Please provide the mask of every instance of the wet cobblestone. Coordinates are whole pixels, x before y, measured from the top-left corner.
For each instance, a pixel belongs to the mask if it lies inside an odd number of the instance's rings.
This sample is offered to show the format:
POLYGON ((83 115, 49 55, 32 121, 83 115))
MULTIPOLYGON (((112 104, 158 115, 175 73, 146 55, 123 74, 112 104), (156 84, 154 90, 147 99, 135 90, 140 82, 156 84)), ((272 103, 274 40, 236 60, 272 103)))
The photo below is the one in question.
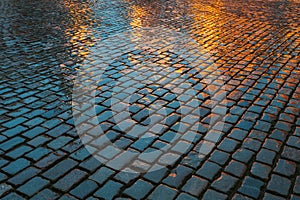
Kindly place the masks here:
POLYGON ((273 199, 300 199, 300 28, 300 1, 239 1, 217 0, 209 1, 181 0, 177 1, 119 0, 105 1, 67 0, 26 0, 21 1, 0 0, 0 199, 183 199, 273 199), (81 75, 85 76, 86 83, 96 86, 95 108, 83 107, 84 112, 78 117, 73 107, 76 79, 81 75), (156 152, 152 154, 143 154, 136 159, 128 153, 105 146, 98 152, 99 131, 94 127, 98 124, 111 142, 120 149, 135 152, 156 152), (192 41, 181 41, 178 52, 173 52, 171 40, 184 34, 192 41), (85 125, 79 127, 86 132, 85 138, 80 136, 76 123, 85 125), (155 124, 148 133, 145 127, 155 124), (147 169, 152 171, 147 173, 137 173, 147 169), (90 143, 92 148, 86 148, 85 143, 90 143), (146 132, 149 137, 140 139, 146 132), (97 117, 92 121, 94 111, 97 117), (87 74, 81 74, 84 68, 87 74), (116 166, 126 171, 117 170, 116 166), (167 153, 163 148, 170 149, 167 153))

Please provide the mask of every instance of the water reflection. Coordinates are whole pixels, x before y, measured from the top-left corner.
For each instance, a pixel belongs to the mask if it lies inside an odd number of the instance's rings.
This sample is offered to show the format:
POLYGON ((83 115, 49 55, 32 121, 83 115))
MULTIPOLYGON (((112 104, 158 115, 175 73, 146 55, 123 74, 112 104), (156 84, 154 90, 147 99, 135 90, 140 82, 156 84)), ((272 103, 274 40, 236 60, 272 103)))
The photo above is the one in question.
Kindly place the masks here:
POLYGON ((275 26, 281 26, 295 31, 299 30, 299 20, 300 6, 294 1, 240 1, 218 0, 207 2, 191 0, 170 0, 166 1, 158 0, 151 1, 145 0, 84 1, 80 0, 64 1, 66 0, 45 1, 13 0, 15 1, 2 0, 1 5, 1 32, 0 46, 4 53, 0 55, 15 61, 26 61, 33 64, 42 56, 47 56, 51 49, 55 50, 52 54, 58 62, 64 62, 68 56, 77 56, 81 59, 85 59, 89 53, 89 47, 93 45, 94 41, 104 39, 107 35, 122 31, 129 28, 142 27, 151 27, 160 25, 190 34, 197 42, 209 51, 219 49, 215 53, 217 57, 226 55, 235 56, 232 52, 233 46, 241 52, 241 47, 248 48, 245 37, 251 42, 258 43, 252 40, 251 34, 248 30, 252 25, 255 32, 255 27, 262 30, 267 30, 275 26), (12 57, 17 51, 19 57, 12 57), (223 36, 227 32, 231 34, 223 36), (240 35, 245 38, 239 39, 240 35))
MULTIPOLYGON (((14 0, 16 1, 10 1, 9 4, 2 4, 1 11, 1 33, 5 41, 1 45, 5 46, 2 56, 4 55, 8 58, 15 62, 24 62, 28 64, 41 61, 39 59, 47 54, 44 49, 48 49, 51 47, 59 48, 56 50, 61 52, 66 41, 63 32, 56 27, 60 27, 62 23, 62 18, 59 16, 64 12, 56 1, 20 1, 14 0), (8 16, 7 13, 11 13, 8 16)), ((14 64, 16 63, 9 63, 14 64)))
MULTIPOLYGON (((60 105, 65 105, 69 103, 72 90, 72 80, 74 79, 78 65, 82 61, 87 58, 94 40, 92 27, 95 23, 90 3, 86 1, 72 1, 58 0, 50 1, 44 0, 40 1, 34 0, 17 0, 9 1, 3 0, 0 6, 0 46, 1 50, 0 57, 0 68, 1 80, 18 85, 18 89, 26 91, 26 87, 31 88, 33 93, 37 93, 46 88, 48 89, 46 97, 35 102, 36 105, 44 105, 46 100, 54 97, 59 99, 60 103, 56 104, 55 112, 60 109, 60 105)), ((27 99, 22 99, 18 102, 21 103, 27 99)), ((45 110, 47 107, 40 106, 45 110)))
POLYGON ((96 21, 94 17, 94 13, 91 7, 91 4, 87 2, 75 1, 63 1, 63 5, 68 11, 68 20, 67 27, 64 31, 67 38, 70 46, 72 47, 71 52, 72 55, 76 55, 79 58, 83 60, 87 57, 90 52, 90 47, 94 45, 95 39, 92 28, 96 21))
POLYGON ((201 2, 193 0, 187 1, 170 0, 168 1, 140 1, 129 1, 131 6, 128 14, 131 19, 130 25, 134 28, 137 27, 154 27, 160 25, 179 31, 187 33, 204 48, 213 55, 214 59, 221 59, 225 62, 229 62, 229 60, 236 61, 243 59, 250 61, 254 59, 259 60, 258 55, 264 52, 260 48, 270 46, 275 41, 279 39, 283 42, 289 35, 287 31, 283 31, 283 33, 279 34, 284 29, 298 29, 299 25, 299 21, 300 5, 287 1, 282 2, 274 1, 260 2, 262 1, 240 1, 218 0, 206 2, 201 2), (294 11, 299 9, 299 13, 294 11))
MULTIPOLYGON (((108 37, 130 30, 135 34, 133 38, 142 38, 146 32, 135 32, 136 28, 155 27, 166 27, 160 31, 171 30, 185 33, 196 41, 204 50, 200 52, 191 51, 193 47, 189 43, 183 44, 184 49, 190 50, 191 57, 186 59, 187 63, 192 65, 195 69, 191 70, 194 74, 187 74, 184 65, 175 65, 166 56, 167 49, 139 49, 146 52, 143 56, 131 54, 128 57, 137 57, 133 59, 128 58, 132 66, 144 68, 136 63, 140 58, 147 58, 147 54, 151 53, 156 56, 157 60, 149 60, 151 69, 166 73, 162 74, 161 85, 172 88, 166 82, 170 79, 176 80, 176 76, 165 76, 169 72, 160 68, 176 67, 176 73, 186 80, 191 76, 199 72, 199 76, 190 80, 194 84, 203 83, 201 79, 213 71, 217 74, 224 74, 224 78, 233 77, 232 85, 236 86, 246 78, 250 77, 253 81, 260 78, 262 83, 269 83, 280 70, 279 79, 286 80, 288 75, 298 63, 299 49, 299 31, 300 7, 296 0, 292 1, 259 1, 241 0, 237 1, 221 0, 206 1, 188 0, 107 0, 99 1, 77 0, 0 0, 0 67, 1 83, 7 84, 2 87, 10 86, 21 94, 30 91, 35 102, 30 104, 30 109, 38 108, 52 110, 46 117, 55 118, 55 114, 70 111, 70 107, 63 107, 60 103, 70 101, 69 95, 72 91, 72 80, 77 68, 83 65, 98 65, 99 56, 121 55, 129 52, 120 52, 121 46, 110 51, 108 43, 105 50, 102 45, 108 37), (292 57, 294 57, 293 65, 288 66, 281 70, 283 65, 292 57), (201 66, 196 62, 201 59, 201 66), (197 71, 197 67, 201 68, 201 72, 197 71)), ((18 107, 24 107, 26 97, 21 99, 13 89, 11 101, 18 101, 18 107)), ((156 37, 156 43, 168 46, 168 39, 164 33, 156 37)), ((129 46, 138 41, 143 41, 145 45, 148 41, 136 39, 124 44, 129 46)), ((287 102, 288 96, 282 94, 277 97, 287 102)), ((198 84, 199 91, 206 86, 198 84)), ((151 76, 152 81, 156 81, 157 76, 151 76)), ((268 94, 261 98, 271 99, 268 94)), ((274 89, 278 90, 280 86, 278 83, 274 89)), ((68 120, 65 113, 61 117, 68 120)), ((97 70, 93 76, 100 75, 97 70)), ((222 85, 215 80, 216 85, 222 85)), ((94 78, 87 75, 87 79, 94 78)))
POLYGON ((131 4, 130 9, 128 9, 128 14, 131 19, 130 25, 134 28, 135 27, 139 27, 154 26, 163 25, 169 28, 171 27, 178 28, 184 26, 184 21, 187 21, 188 16, 187 13, 188 12, 187 5, 182 1, 175 1, 177 0, 168 1, 154 0, 156 1, 142 0, 132 1, 128 0, 131 4))
MULTIPOLYGON (((278 63, 286 61, 287 57, 281 54, 286 46, 284 44, 294 40, 299 29, 300 8, 300 4, 290 1, 240 1, 218 0, 206 2, 193 0, 187 1, 170 0, 168 1, 145 1, 139 0, 137 1, 129 1, 131 5, 128 14, 131 19, 130 25, 133 29, 137 27, 148 27, 163 26, 181 32, 185 33, 196 41, 203 50, 201 55, 193 55, 196 57, 208 58, 214 62, 213 66, 209 63, 202 64, 209 71, 214 71, 217 67, 220 74, 224 73, 225 78, 233 77, 242 81, 249 75, 251 71, 258 69, 260 64, 270 65, 270 63, 278 63), (242 67, 245 70, 241 71, 242 67)), ((270 74, 275 74, 280 70, 279 63, 276 68, 264 70, 267 73, 262 75, 264 79, 270 78, 270 74)), ((293 46, 287 47, 291 50, 293 46)), ((144 36, 140 33, 140 37, 144 36)))

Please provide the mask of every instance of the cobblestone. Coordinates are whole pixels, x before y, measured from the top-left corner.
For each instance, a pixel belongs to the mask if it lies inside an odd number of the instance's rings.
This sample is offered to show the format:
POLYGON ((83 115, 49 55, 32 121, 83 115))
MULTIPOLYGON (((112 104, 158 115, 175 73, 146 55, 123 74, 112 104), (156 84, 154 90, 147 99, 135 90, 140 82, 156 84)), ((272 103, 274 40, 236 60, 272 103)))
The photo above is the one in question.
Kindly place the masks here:
POLYGON ((66 159, 57 164, 52 168, 51 168, 43 174, 43 176, 51 180, 55 180, 59 178, 59 177, 63 175, 70 170, 77 164, 74 160, 68 159, 66 159))
POLYGON ((48 189, 45 189, 43 190, 37 194, 32 197, 33 200, 40 200, 55 199, 59 197, 59 195, 58 194, 48 189))
POLYGON ((268 193, 265 194, 263 199, 266 200, 284 200, 285 198, 278 196, 268 193))
POLYGON ((221 168, 220 166, 216 164, 209 161, 205 163, 204 164, 196 173, 201 176, 208 179, 213 180, 213 179, 220 170, 221 168))
POLYGON ((267 165, 257 162, 253 163, 251 171, 251 175, 252 173, 253 175, 258 177, 259 178, 264 179, 268 179, 269 175, 271 171, 271 167, 270 167, 267 165))
POLYGON ((261 149, 256 158, 256 160, 267 164, 272 165, 273 162, 275 158, 276 154, 275 152, 269 150, 263 149, 261 149))
POLYGON ((164 168, 160 165, 154 165, 151 169, 150 167, 150 172, 144 175, 144 179, 145 177, 146 179, 156 183, 159 183, 167 173, 168 170, 165 168, 164 168))
POLYGON ((174 199, 177 193, 177 191, 169 187, 164 185, 161 185, 157 187, 151 194, 148 198, 149 199, 154 200, 162 198, 165 199, 174 199))
POLYGON ((21 196, 15 193, 9 193, 9 194, 3 197, 2 199, 5 200, 12 200, 10 199, 18 200, 22 200, 26 199, 21 196))
POLYGON ((63 191, 64 192, 69 191, 71 187, 81 181, 86 174, 86 173, 80 170, 75 169, 75 170, 72 171, 65 176, 58 180, 53 186, 54 187, 59 190, 63 191))
POLYGON ((87 180, 83 182, 82 183, 72 190, 71 191, 70 193, 80 199, 84 199, 90 194, 97 189, 97 185, 94 181, 88 180, 87 180))
POLYGON ((198 199, 190 195, 185 193, 181 193, 176 199, 177 200, 195 200, 198 199))
POLYGON ((94 193, 94 196, 105 199, 111 199, 119 193, 120 189, 122 186, 123 185, 117 182, 109 180, 103 187, 102 187, 94 193))
POLYGON ((195 196, 199 196, 206 188, 209 182, 204 179, 199 178, 195 176, 192 176, 183 187, 183 191, 184 191, 195 196))
POLYGON ((282 159, 280 159, 277 163, 276 168, 275 166, 274 172, 276 172, 282 175, 289 177, 294 175, 296 170, 296 163, 282 159))
POLYGON ((298 149, 286 146, 283 151, 282 157, 286 158, 293 161, 298 162, 300 161, 300 151, 298 149))
POLYGON ((297 194, 300 194, 300 183, 299 185, 300 181, 300 177, 298 176, 296 179, 295 185, 293 189, 293 192, 297 194))
POLYGON ((228 160, 229 158, 229 154, 222 151, 217 150, 215 151, 214 151, 209 159, 209 160, 214 162, 222 166, 225 165, 225 164, 228 160))
POLYGON ((19 172, 24 169, 30 165, 30 162, 27 160, 23 158, 21 158, 12 162, 8 165, 2 168, 3 171, 9 174, 13 175, 19 172))
POLYGON ((270 180, 268 185, 267 188, 269 190, 282 195, 287 196, 290 188, 291 186, 291 181, 289 179, 276 175, 272 175, 271 180, 270 180))
POLYGON ((205 1, 185 0, 149 1, 143 0, 113 1, 61 1, 16 1, 2 0, 0 6, 0 100, 0 199, 203 199, 275 199, 300 199, 299 183, 300 155, 300 114, 299 101, 300 93, 299 80, 300 68, 299 1, 205 1), (78 114, 77 103, 80 98, 82 112, 78 114), (92 97, 85 90, 94 88, 92 97), (102 138, 106 138, 105 143, 98 143, 102 138), (125 152, 144 153, 134 155, 125 152), (82 77, 79 89, 77 82, 82 77), (94 106, 88 104, 92 98, 94 106), (109 142, 119 149, 112 148, 109 142))
POLYGON ((233 189, 238 180, 238 179, 227 174, 223 173, 219 178, 212 183, 212 187, 216 189, 225 193, 229 192, 232 188, 233 189))
POLYGON ((261 191, 261 187, 262 187, 264 183, 263 182, 248 176, 244 179, 244 180, 241 186, 238 191, 241 193, 254 198, 257 199, 259 196, 261 191))
POLYGON ((7 193, 11 190, 12 190, 12 187, 10 185, 6 184, 1 184, 0 187, 1 187, 0 194, 2 196, 7 193))
POLYGON ((28 196, 32 196, 34 194, 38 192, 43 188, 50 182, 46 180, 41 178, 42 177, 35 177, 17 189, 19 191, 28 196))
POLYGON ((14 147, 25 141, 25 139, 20 137, 15 137, 11 139, 2 143, 0 148, 5 151, 6 151, 13 148, 14 147))
POLYGON ((138 173, 137 175, 136 171, 132 170, 133 169, 126 168, 125 171, 122 171, 116 174, 114 177, 116 180, 123 183, 128 184, 132 181, 136 179, 138 177, 138 173))
POLYGON ((238 177, 242 177, 246 171, 247 167, 246 165, 240 162, 234 160, 230 162, 225 169, 225 172, 230 173, 230 174, 238 177))
POLYGON ((204 195, 202 199, 205 200, 216 199, 223 200, 227 199, 227 196, 221 193, 214 190, 207 190, 204 195))
POLYGON ((8 156, 11 158, 16 159, 21 156, 32 150, 32 148, 28 146, 24 146, 26 145, 22 146, 21 146, 13 150, 6 154, 8 156))
POLYGON ((185 178, 191 174, 193 170, 190 168, 180 165, 179 166, 170 172, 170 173, 162 182, 170 186, 178 188, 181 184, 182 185, 185 178))
POLYGON ((32 167, 30 167, 26 169, 21 172, 10 179, 8 181, 10 184, 17 185, 23 184, 24 182, 32 178, 38 174, 39 174, 40 170, 36 168, 32 167))
POLYGON ((147 195, 153 187, 153 185, 148 182, 142 180, 138 180, 130 187, 124 191, 124 193, 135 199, 141 199, 147 195))
POLYGON ((100 184, 103 184, 110 176, 114 174, 114 171, 110 170, 109 168, 103 167, 98 170, 93 174, 89 177, 92 180, 100 184))

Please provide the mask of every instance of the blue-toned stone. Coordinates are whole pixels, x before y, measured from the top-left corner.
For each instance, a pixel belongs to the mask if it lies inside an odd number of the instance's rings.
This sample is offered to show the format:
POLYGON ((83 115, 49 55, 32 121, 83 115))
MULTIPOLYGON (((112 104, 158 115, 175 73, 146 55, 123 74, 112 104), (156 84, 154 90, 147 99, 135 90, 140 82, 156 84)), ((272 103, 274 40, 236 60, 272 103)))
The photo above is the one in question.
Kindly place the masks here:
POLYGON ((33 138, 41 134, 46 132, 47 130, 45 128, 41 127, 36 127, 34 128, 29 130, 22 134, 24 136, 28 138, 33 138))
POLYGON ((229 153, 232 153, 235 149, 239 143, 240 142, 238 142, 235 140, 227 138, 226 138, 218 145, 218 149, 225 151, 229 153))
POLYGON ((39 169, 32 167, 30 167, 24 170, 20 173, 14 176, 8 180, 9 183, 15 185, 20 185, 24 183, 26 181, 32 178, 37 175, 40 171, 39 169))
POLYGON ((57 199, 59 197, 59 193, 58 195, 57 193, 53 191, 48 189, 45 189, 39 192, 30 199, 35 200, 42 200, 57 199))
POLYGON ((232 160, 225 169, 225 172, 230 173, 230 174, 238 177, 242 177, 246 171, 247 167, 246 165, 240 162, 233 160, 232 160))
POLYGON ((28 126, 29 127, 33 127, 40 124, 46 120, 40 117, 36 117, 24 123, 24 125, 28 126))
POLYGON ((40 177, 35 177, 17 189, 20 192, 28 196, 31 196, 38 192, 43 188, 50 182, 40 177))
POLYGON ((100 161, 93 157, 90 157, 90 158, 81 163, 80 166, 81 167, 89 171, 89 172, 93 172, 94 171, 102 165, 102 163, 100 161))
POLYGON ((268 150, 263 148, 262 150, 261 148, 261 150, 256 157, 256 160, 269 165, 272 165, 276 155, 277 154, 273 151, 268 150))
POLYGON ((209 182, 204 179, 194 176, 192 176, 186 183, 183 187, 182 189, 183 191, 193 195, 195 196, 199 196, 206 188, 209 182))
POLYGON ((0 172, 0 182, 1 182, 7 179, 7 176, 4 174, 0 172))
POLYGON ((117 182, 110 180, 107 183, 94 193, 94 197, 95 196, 99 198, 108 199, 113 199, 113 197, 117 195, 122 187, 123 187, 123 185, 117 182))
POLYGON ((154 166, 149 169, 149 173, 148 171, 144 176, 145 179, 146 177, 146 179, 156 183, 160 182, 166 174, 167 173, 167 169, 163 166, 155 164, 154 166))
POLYGON ((282 159, 279 159, 275 168, 274 171, 282 175, 289 177, 293 176, 295 174, 297 165, 294 162, 282 159))
POLYGON ((16 193, 12 192, 13 193, 10 193, 7 195, 1 198, 3 200, 24 200, 26 199, 16 193))
POLYGON ((272 170, 270 166, 260 163, 256 162, 254 162, 251 169, 251 174, 252 174, 257 177, 261 179, 268 179, 269 175, 271 171, 272 170))
POLYGON ((141 180, 137 180, 132 186, 128 188, 124 191, 124 194, 128 195, 133 198, 136 199, 141 199, 145 197, 150 191, 153 187, 153 185, 148 182, 141 180))
POLYGON ((227 195, 221 193, 214 190, 208 189, 210 190, 207 190, 204 194, 202 198, 202 200, 216 200, 214 199, 222 200, 226 200, 228 198, 227 195))
POLYGON ((259 196, 261 192, 261 187, 265 184, 261 181, 248 176, 247 175, 243 182, 241 187, 240 187, 238 191, 241 193, 254 198, 257 199, 259 196))
POLYGON ((219 171, 221 168, 220 166, 212 162, 208 161, 206 162, 205 162, 201 168, 196 172, 196 174, 205 178, 212 180, 219 171))
POLYGON ((68 125, 64 124, 62 124, 52 129, 45 134, 52 136, 53 137, 57 137, 65 133, 71 129, 72 127, 68 125))
POLYGON ((248 133, 247 131, 235 128, 234 128, 229 135, 229 137, 237 140, 241 141, 245 139, 248 133))
POLYGON ((84 199, 90 194, 97 189, 98 186, 97 185, 94 181, 88 180, 87 180, 83 182, 82 183, 72 190, 71 191, 70 193, 76 197, 80 199, 84 199))
POLYGON ((170 174, 163 180, 163 184, 164 183, 172 187, 176 187, 177 188, 183 184, 183 180, 192 173, 193 170, 191 168, 180 165, 179 166, 172 170, 170 174))
POLYGON ((55 152, 50 154, 36 163, 34 164, 39 168, 44 169, 50 166, 58 160, 62 158, 62 157, 66 155, 67 154, 61 151, 57 151, 55 152))
POLYGON ((242 146, 242 148, 245 148, 255 152, 259 151, 260 147, 262 146, 262 142, 258 140, 250 138, 246 138, 243 143, 242 146))
POLYGON ((150 195, 147 199, 151 200, 164 199, 174 199, 177 193, 178 192, 174 189, 164 185, 159 185, 150 195))
POLYGON ((287 178, 280 176, 276 175, 272 175, 267 187, 268 190, 272 191, 281 195, 287 196, 289 193, 289 192, 291 185, 291 181, 287 178))
POLYGON ((26 121, 27 121, 27 119, 23 117, 19 117, 17 118, 16 118, 7 122, 2 124, 4 127, 8 128, 12 128, 26 121))
POLYGON ((77 164, 78 163, 71 159, 65 159, 46 171, 46 172, 42 175, 48 179, 52 180, 52 181, 57 179, 76 166, 77 164))
POLYGON ((61 123, 62 123, 62 121, 56 118, 53 119, 51 119, 46 121, 41 125, 44 126, 46 128, 51 129, 55 127, 61 123))
POLYGON ((93 174, 90 177, 89 175, 89 179, 90 179, 100 184, 102 184, 107 180, 108 180, 110 176, 112 176, 115 172, 112 170, 106 167, 102 167, 93 174))
POLYGON ((238 128, 248 131, 253 127, 254 123, 249 121, 241 120, 236 126, 236 128, 238 128))
POLYGON ((48 141, 51 140, 50 138, 43 135, 39 136, 35 138, 28 142, 26 143, 34 147, 36 147, 40 146, 44 144, 48 141))
POLYGON ((53 186, 59 190, 66 192, 75 185, 79 183, 87 174, 86 172, 76 169, 74 170, 73 170, 65 176, 59 179, 53 186))
POLYGON ((2 133, 4 135, 8 137, 12 137, 17 135, 25 131, 26 130, 28 129, 24 127, 25 126, 19 125, 13 128, 10 128, 2 133))
POLYGON ((222 166, 228 161, 230 155, 227 153, 222 151, 216 150, 215 150, 210 157, 209 160, 214 162, 222 166))
POLYGON ((0 149, 4 150, 5 151, 6 151, 13 148, 14 147, 21 143, 25 141, 25 139, 21 137, 15 137, 11 139, 6 141, 1 144, 0 145, 0 149))
POLYGON ((32 148, 28 146, 24 146, 26 145, 22 146, 21 146, 17 148, 12 151, 11 151, 8 153, 6 155, 14 159, 18 159, 17 158, 32 150, 32 148))
POLYGON ((39 160, 40 159, 45 156, 51 152, 49 149, 43 147, 39 147, 35 149, 27 154, 26 153, 26 157, 31 159, 35 161, 39 160))
POLYGON ((222 173, 220 177, 216 180, 213 182, 211 186, 216 189, 225 193, 227 193, 234 188, 238 181, 238 179, 234 177, 224 173, 222 173))
POLYGON ((55 150, 59 149, 66 145, 66 144, 72 140, 73 140, 73 138, 64 136, 61 136, 57 138, 49 143, 48 144, 47 146, 55 150))
POLYGON ((131 169, 125 168, 125 169, 121 171, 117 174, 116 174, 114 178, 119 181, 124 183, 127 184, 138 177, 140 175, 137 172, 131 169))
POLYGON ((184 193, 180 193, 180 195, 175 199, 178 200, 196 200, 198 199, 188 194, 184 193))
POLYGON ((70 157, 76 160, 82 161, 84 160, 91 155, 87 149, 83 147, 84 148, 81 148, 70 155, 70 157))
POLYGON ((239 161, 247 164, 251 159, 254 155, 254 152, 251 151, 247 149, 242 148, 242 149, 237 150, 233 155, 232 157, 237 160, 239 161))
POLYGON ((23 158, 19 158, 19 159, 12 162, 8 165, 2 168, 3 171, 9 174, 13 175, 19 172, 24 169, 30 165, 30 162, 27 160, 23 158))

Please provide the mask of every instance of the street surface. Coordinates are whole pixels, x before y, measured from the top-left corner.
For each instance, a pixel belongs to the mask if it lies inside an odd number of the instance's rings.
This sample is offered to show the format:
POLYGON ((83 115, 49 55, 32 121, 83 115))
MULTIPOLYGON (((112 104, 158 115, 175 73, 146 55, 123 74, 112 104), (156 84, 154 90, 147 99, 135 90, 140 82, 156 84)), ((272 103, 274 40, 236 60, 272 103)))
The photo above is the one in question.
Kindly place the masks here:
POLYGON ((190 0, 31 0, 0 0, 0 200, 34 199, 38 200, 49 199, 71 200, 76 199, 94 199, 215 200, 232 199, 237 200, 260 199, 269 200, 300 199, 300 2, 296 0, 267 0, 263 1, 237 0, 214 0, 210 1, 190 0))

